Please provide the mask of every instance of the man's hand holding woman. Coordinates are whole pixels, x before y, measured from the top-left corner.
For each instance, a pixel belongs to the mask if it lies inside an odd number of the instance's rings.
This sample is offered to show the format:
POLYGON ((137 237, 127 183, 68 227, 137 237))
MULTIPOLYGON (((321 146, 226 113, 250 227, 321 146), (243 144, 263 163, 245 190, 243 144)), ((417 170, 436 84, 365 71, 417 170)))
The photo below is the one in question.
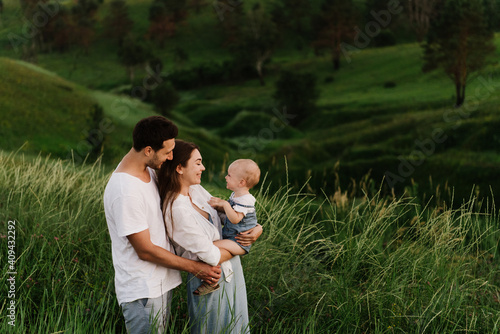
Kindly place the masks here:
POLYGON ((197 262, 196 268, 194 272, 190 272, 198 278, 210 284, 212 284, 220 279, 221 275, 221 267, 220 265, 216 266, 211 266, 203 262, 197 262))

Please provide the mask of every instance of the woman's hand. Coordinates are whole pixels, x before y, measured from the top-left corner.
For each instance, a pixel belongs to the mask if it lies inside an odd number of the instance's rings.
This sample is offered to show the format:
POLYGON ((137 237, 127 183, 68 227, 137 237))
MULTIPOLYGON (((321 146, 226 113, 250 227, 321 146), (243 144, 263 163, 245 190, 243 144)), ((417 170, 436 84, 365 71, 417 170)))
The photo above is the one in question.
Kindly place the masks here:
POLYGON ((259 224, 253 228, 248 230, 240 233, 236 236, 236 238, 241 245, 245 246, 249 246, 253 244, 260 236, 262 234, 263 230, 262 226, 259 224))

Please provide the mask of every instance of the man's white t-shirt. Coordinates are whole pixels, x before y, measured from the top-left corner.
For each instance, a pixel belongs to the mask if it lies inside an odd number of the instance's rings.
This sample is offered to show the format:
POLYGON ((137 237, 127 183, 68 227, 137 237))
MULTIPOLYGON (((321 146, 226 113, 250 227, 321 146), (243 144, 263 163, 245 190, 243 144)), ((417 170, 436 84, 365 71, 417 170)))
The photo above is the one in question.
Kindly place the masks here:
POLYGON ((115 289, 119 304, 145 298, 154 298, 158 297, 179 285, 182 281, 179 271, 166 268, 148 261, 141 260, 126 236, 149 229, 150 236, 152 243, 169 251, 173 252, 173 248, 166 235, 160 203, 160 199, 156 183, 156 176, 153 170, 148 167, 151 178, 150 182, 146 183, 128 173, 113 173, 109 180, 104 193, 104 208, 112 245, 112 255, 115 272, 115 289))

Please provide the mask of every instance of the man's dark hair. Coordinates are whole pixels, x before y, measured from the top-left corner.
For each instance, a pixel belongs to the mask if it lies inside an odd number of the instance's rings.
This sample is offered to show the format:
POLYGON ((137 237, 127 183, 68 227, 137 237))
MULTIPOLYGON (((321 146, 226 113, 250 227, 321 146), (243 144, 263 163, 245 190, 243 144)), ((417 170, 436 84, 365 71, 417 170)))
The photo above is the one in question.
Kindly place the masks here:
POLYGON ((178 129, 176 125, 169 120, 162 116, 150 116, 139 121, 136 125, 133 131, 133 147, 137 152, 148 146, 149 146, 155 151, 160 150, 163 146, 163 141, 175 138, 178 134, 178 129))

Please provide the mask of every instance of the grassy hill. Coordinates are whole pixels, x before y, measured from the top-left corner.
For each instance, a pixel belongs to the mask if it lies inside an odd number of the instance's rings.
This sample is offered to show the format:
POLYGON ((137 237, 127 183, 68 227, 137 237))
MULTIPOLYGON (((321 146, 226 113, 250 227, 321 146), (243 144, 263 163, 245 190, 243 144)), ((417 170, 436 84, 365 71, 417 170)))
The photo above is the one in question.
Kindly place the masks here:
POLYGON ((96 101, 86 93, 86 89, 62 78, 53 73, 27 63, 5 58, 0 58, 0 71, 2 75, 2 91, 0 95, 0 108, 2 112, 0 146, 5 149, 15 150, 26 142, 24 149, 33 152, 40 151, 44 153, 51 153, 62 156, 67 152, 68 147, 76 144, 85 137, 86 124, 88 123, 91 110, 96 101))
MULTIPOLYGON (((62 158, 72 158, 77 162, 82 162, 90 152, 90 147, 86 140, 89 133, 104 137, 104 160, 113 167, 132 146, 131 132, 138 119, 156 114, 151 106, 129 96, 91 90, 64 79, 52 72, 26 62, 0 57, 0 71, 4 88, 0 96, 0 109, 2 113, 0 132, 0 148, 15 151, 21 148, 23 152, 34 154, 40 153, 62 158), (91 114, 97 104, 103 108, 104 114, 98 125, 91 123, 91 114)), ((179 115, 174 118, 180 129, 181 138, 197 142, 209 156, 224 157, 228 149, 220 138, 202 129, 197 129, 189 120, 179 115)))

